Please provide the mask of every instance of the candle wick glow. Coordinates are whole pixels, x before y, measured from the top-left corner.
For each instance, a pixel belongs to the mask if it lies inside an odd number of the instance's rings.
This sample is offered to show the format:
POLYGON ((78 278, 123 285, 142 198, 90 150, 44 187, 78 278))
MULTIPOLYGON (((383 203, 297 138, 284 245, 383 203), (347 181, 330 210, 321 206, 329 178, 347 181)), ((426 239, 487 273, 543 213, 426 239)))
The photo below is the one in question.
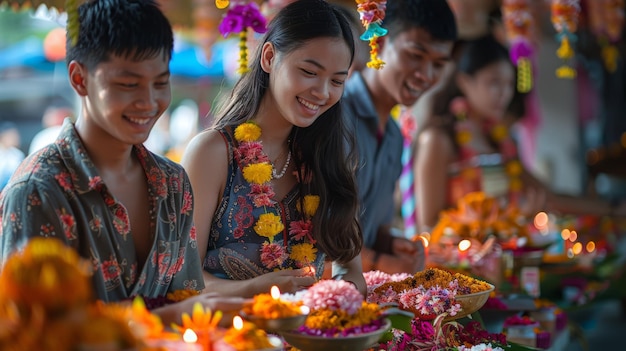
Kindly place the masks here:
POLYGON ((186 329, 183 335, 183 341, 186 343, 196 343, 198 339, 197 334, 191 329, 186 329))
POLYGON ((235 316, 233 319, 233 328, 237 330, 242 330, 243 328, 243 319, 239 316, 235 316))
POLYGON ((270 293, 272 298, 275 300, 278 300, 280 297, 280 291, 278 287, 276 286, 272 286, 271 289, 270 293))

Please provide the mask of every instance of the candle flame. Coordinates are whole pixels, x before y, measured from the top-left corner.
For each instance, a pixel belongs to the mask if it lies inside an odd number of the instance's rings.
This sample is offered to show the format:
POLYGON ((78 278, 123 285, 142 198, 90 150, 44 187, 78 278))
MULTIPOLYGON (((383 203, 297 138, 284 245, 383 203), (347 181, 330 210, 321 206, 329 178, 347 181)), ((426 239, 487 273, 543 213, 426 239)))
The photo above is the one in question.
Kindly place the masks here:
POLYGON ((465 239, 460 242, 459 241, 458 247, 460 251, 466 251, 471 246, 471 242, 469 240, 465 239))
POLYGON ((587 252, 591 253, 594 252, 596 247, 595 242, 591 241, 587 243, 586 248, 587 252))
POLYGON ((196 343, 198 339, 197 334, 191 329, 186 329, 183 335, 183 341, 186 343, 196 343))
POLYGON ((568 240, 571 233, 569 229, 563 229, 561 232, 561 238, 564 240, 568 240))
POLYGON ((239 316, 235 316, 233 319, 233 328, 237 330, 239 330, 243 329, 243 319, 239 316))
POLYGON ((537 213, 534 219, 534 226, 539 230, 547 229, 549 220, 548 215, 544 212, 540 212, 538 213, 537 213))
POLYGON ((274 285, 273 287, 272 285, 270 292, 271 296, 274 300, 278 300, 280 297, 280 291, 278 287, 274 285))

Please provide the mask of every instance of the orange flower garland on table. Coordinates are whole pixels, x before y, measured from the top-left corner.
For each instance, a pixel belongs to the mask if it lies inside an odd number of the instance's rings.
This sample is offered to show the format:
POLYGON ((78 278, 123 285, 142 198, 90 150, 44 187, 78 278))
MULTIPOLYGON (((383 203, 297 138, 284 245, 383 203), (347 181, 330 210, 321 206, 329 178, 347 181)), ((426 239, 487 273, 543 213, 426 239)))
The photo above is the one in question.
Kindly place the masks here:
POLYGON ((510 43, 510 52, 512 62, 517 66, 518 70, 517 88, 519 92, 526 93, 532 89, 533 83, 533 75, 531 61, 533 54, 533 45, 531 41, 531 32, 535 22, 530 9, 530 0, 503 0, 502 10, 507 36, 510 43))
POLYGON ((567 62, 574 57, 574 51, 572 47, 573 43, 577 40, 575 33, 577 31, 580 9, 580 0, 552 0, 551 11, 551 19, 557 34, 557 38, 560 42, 560 46, 557 51, 557 56, 566 62, 555 71, 558 78, 573 78, 577 75, 575 69, 568 65, 567 62))
MULTIPOLYGON (((267 155, 263 152, 263 148, 259 139, 261 135, 261 128, 253 122, 241 123, 235 130, 234 135, 239 144, 236 150, 236 157, 241 167, 244 179, 250 183, 250 195, 255 207, 265 209, 265 213, 261 214, 254 225, 254 230, 259 236, 267 238, 261 249, 261 262, 269 269, 278 269, 286 262, 288 258, 293 260, 301 267, 307 267, 316 260, 317 250, 313 245, 316 241, 311 237, 312 219, 319 204, 319 196, 313 195, 305 195, 303 201, 304 209, 298 208, 302 213, 303 220, 290 222, 289 234, 302 242, 288 247, 291 252, 287 253, 287 248, 274 242, 275 236, 284 231, 285 227, 280 216, 267 210, 274 207, 276 203, 272 199, 275 194, 271 183, 273 167, 267 155)), ((306 181, 309 177, 305 176, 302 181, 306 181)))
POLYGON ((360 19, 366 31, 360 36, 360 39, 369 42, 370 50, 370 60, 367 64, 367 67, 378 69, 382 68, 384 66, 384 62, 378 57, 379 47, 377 43, 378 38, 386 35, 388 31, 380 26, 385 16, 386 4, 386 0, 356 0, 357 6, 357 10, 360 14, 360 19))

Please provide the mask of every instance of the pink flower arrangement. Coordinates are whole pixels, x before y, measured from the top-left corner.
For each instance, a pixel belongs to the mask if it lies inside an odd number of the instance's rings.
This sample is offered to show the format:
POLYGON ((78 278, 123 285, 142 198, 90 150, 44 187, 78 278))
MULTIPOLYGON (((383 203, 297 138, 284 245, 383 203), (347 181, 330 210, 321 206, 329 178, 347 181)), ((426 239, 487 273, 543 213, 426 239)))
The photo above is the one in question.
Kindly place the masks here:
POLYGON ((399 301, 402 308, 418 313, 417 317, 426 316, 433 318, 439 315, 446 313, 451 316, 457 315, 461 308, 460 304, 454 302, 456 297, 458 284, 453 280, 448 288, 435 287, 427 289, 422 286, 401 293, 399 297, 399 301))
POLYGON ((319 309, 328 309, 334 311, 343 310, 350 314, 356 313, 362 305, 364 298, 352 284, 342 280, 322 280, 313 285, 303 294, 302 299, 303 304, 314 310, 319 309))
POLYGON ((537 324, 535 320, 528 316, 524 316, 514 315, 513 316, 507 317, 504 322, 504 327, 513 326, 525 326, 537 324))

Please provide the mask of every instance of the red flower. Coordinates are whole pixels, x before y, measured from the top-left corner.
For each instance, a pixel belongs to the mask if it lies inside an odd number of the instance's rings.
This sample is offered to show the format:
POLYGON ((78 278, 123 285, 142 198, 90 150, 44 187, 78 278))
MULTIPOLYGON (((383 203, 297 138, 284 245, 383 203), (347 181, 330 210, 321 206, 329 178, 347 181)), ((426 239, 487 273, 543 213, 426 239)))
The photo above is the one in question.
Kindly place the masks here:
POLYGON ((283 246, 275 243, 269 243, 265 242, 260 250, 261 252, 260 258, 262 263, 269 269, 280 266, 287 259, 288 255, 285 250, 283 246))
POLYGON ((196 241, 197 239, 197 233, 195 225, 191 227, 190 234, 189 234, 191 242, 192 241, 196 241))
POLYGON ((183 197, 183 205, 181 210, 181 214, 188 214, 192 209, 192 196, 191 192, 187 191, 185 191, 183 197))
POLYGON ((95 190, 100 190, 103 184, 103 182, 100 176, 96 176, 94 177, 90 177, 89 180, 89 188, 95 190))
POLYGON ((306 237, 307 237, 310 243, 315 243, 315 240, 311 237, 312 224, 310 220, 302 220, 298 221, 293 221, 290 223, 289 232, 290 235, 293 235, 296 240, 301 240, 306 237))
POLYGON ((272 206, 273 203, 272 198, 275 194, 271 185, 267 184, 251 184, 251 189, 249 195, 252 199, 256 207, 263 207, 272 206))
POLYGON ((129 232, 129 224, 128 215, 124 208, 120 206, 115 210, 114 226, 119 233, 124 236, 126 236, 129 232))
POLYGON ((70 174, 66 172, 63 172, 54 176, 60 186, 66 191, 70 191, 72 189, 72 185, 71 178, 70 174))
POLYGON ((106 281, 110 281, 114 280, 118 278, 120 274, 120 268, 118 263, 112 256, 110 260, 103 261, 101 267, 103 276, 105 280, 106 281))
POLYGON ((75 237, 74 233, 73 232, 76 222, 75 223, 75 218, 71 215, 63 213, 59 217, 62 223, 64 232, 67 239, 74 239, 75 237))

